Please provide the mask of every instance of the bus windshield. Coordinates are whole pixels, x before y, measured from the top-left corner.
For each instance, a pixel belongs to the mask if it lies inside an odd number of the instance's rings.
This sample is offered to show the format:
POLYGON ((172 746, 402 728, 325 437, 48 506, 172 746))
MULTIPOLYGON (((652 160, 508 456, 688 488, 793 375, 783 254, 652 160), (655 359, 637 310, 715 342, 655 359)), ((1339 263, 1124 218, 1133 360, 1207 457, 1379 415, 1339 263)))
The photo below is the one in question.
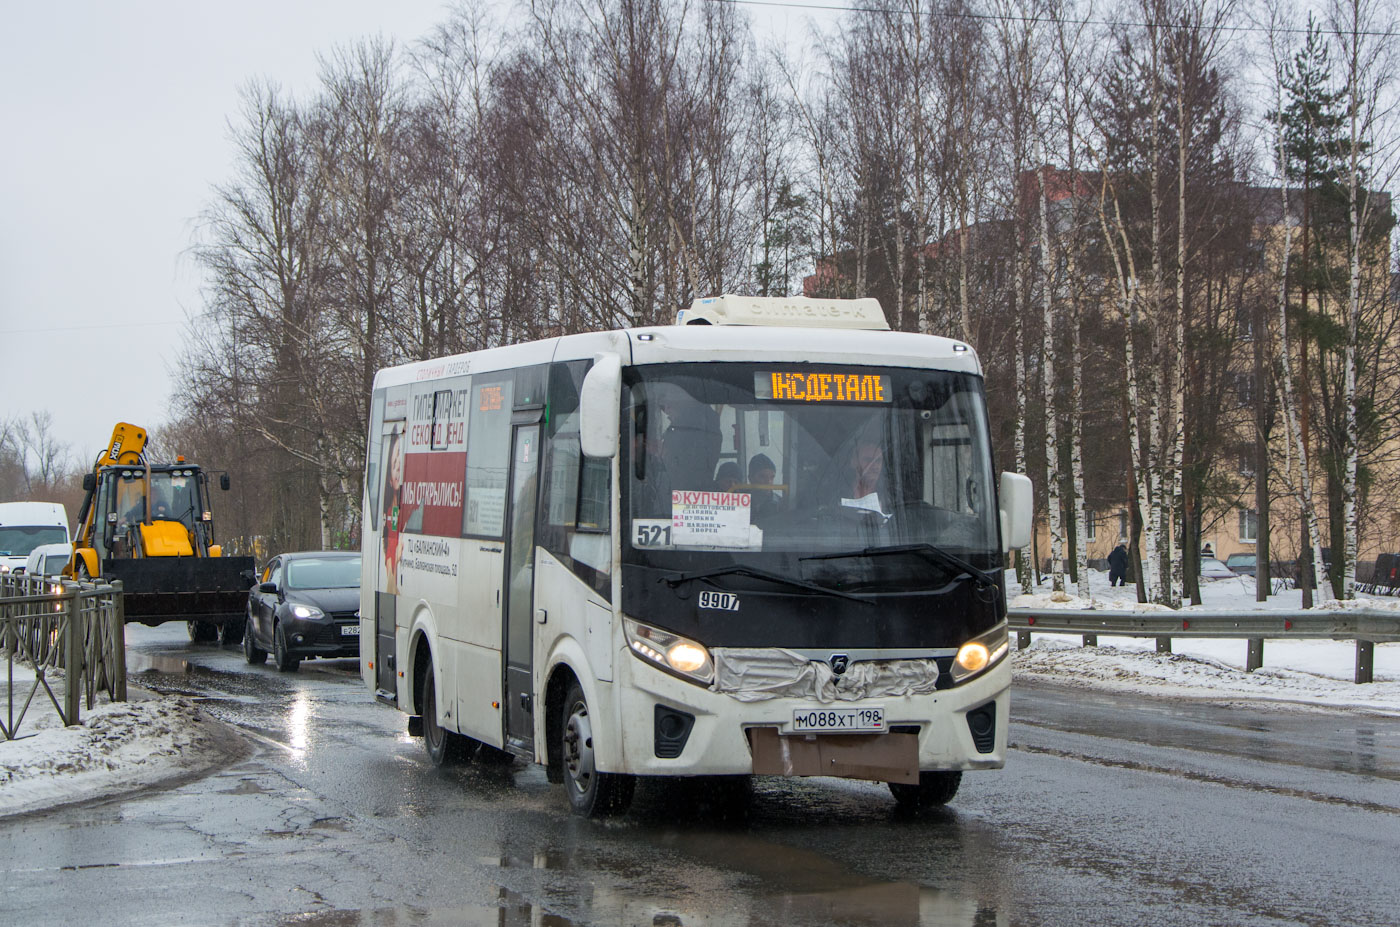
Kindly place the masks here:
POLYGON ((837 573, 844 589, 861 582, 907 588, 947 582, 947 553, 984 571, 995 568, 999 540, 981 379, 973 375, 932 370, 863 366, 726 363, 630 367, 623 455, 628 562, 685 572, 749 562, 818 584, 837 573))

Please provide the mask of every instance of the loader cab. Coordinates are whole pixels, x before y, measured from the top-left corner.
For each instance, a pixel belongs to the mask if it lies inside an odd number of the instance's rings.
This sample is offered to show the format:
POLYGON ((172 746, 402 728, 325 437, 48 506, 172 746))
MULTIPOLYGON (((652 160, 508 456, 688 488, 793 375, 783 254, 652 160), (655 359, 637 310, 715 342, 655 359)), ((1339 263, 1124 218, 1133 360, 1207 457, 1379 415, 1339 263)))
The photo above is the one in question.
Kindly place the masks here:
MULTIPOLYGON (((149 541, 158 535, 171 539, 177 548, 162 552, 168 555, 204 556, 212 539, 212 516, 210 508, 207 474, 197 466, 177 462, 173 465, 104 467, 98 474, 95 505, 98 522, 93 541, 101 559, 141 556, 136 539, 138 531, 145 531, 149 541)), ((148 549, 144 555, 158 555, 148 549)))

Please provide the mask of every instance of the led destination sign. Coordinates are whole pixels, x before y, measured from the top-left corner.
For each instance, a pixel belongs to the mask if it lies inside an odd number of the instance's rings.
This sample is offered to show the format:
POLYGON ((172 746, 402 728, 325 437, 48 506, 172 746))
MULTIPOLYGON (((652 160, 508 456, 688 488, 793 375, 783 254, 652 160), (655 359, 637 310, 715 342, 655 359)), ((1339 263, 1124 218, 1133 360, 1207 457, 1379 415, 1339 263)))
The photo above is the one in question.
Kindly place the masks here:
POLYGON ((887 403, 892 401, 889 376, 885 375, 831 372, 770 372, 755 373, 754 388, 756 399, 837 403, 887 403))

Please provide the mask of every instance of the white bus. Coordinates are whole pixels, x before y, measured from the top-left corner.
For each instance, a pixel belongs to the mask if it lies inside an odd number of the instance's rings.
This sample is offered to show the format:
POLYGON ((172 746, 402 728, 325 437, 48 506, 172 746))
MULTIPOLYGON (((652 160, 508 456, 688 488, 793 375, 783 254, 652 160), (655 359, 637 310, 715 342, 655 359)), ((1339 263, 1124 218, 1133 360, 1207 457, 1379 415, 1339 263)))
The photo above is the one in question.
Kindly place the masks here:
POLYGON ((877 301, 724 297, 697 301, 674 325, 573 335, 380 370, 373 387, 364 508, 361 674, 379 698, 403 710, 436 764, 468 756, 520 757, 543 764, 580 814, 601 815, 625 810, 637 776, 833 775, 887 782, 900 803, 939 804, 953 798, 963 771, 1004 765, 1010 677, 1002 552, 1029 542, 1031 482, 1019 474, 994 475, 979 361, 968 345, 949 339, 889 331, 877 301))

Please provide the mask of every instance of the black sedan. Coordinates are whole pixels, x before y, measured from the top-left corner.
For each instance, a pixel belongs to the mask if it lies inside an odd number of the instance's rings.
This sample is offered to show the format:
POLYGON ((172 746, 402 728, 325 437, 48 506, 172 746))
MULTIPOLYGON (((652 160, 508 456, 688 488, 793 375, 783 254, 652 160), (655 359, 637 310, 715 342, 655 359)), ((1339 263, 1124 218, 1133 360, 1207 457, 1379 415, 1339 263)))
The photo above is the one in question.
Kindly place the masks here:
POLYGON ((294 552, 273 558, 262 571, 261 582, 250 590, 243 647, 249 664, 262 664, 271 652, 280 671, 294 672, 305 657, 348 658, 359 657, 359 619, 360 553, 344 551, 294 552))

